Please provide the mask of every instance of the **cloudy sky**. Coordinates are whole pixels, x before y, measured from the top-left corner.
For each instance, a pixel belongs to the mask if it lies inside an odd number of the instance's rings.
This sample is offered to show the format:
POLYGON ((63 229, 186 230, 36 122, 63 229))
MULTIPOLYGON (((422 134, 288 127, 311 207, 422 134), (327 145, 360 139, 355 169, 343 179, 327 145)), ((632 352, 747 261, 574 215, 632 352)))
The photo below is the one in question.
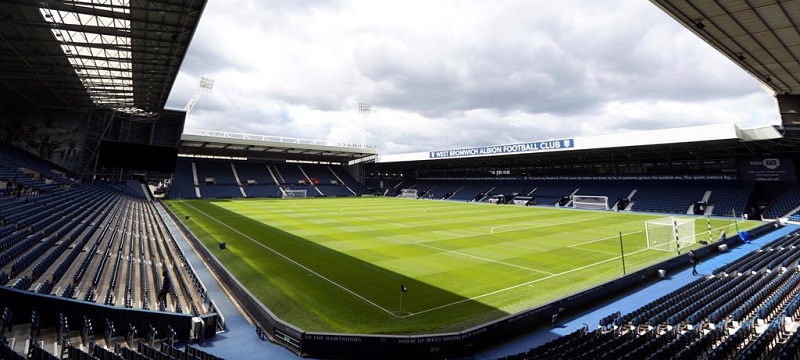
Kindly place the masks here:
POLYGON ((359 143, 365 123, 357 108, 358 103, 369 103, 373 108, 366 122, 367 143, 388 154, 511 143, 718 123, 735 123, 743 127, 779 124, 776 102, 758 82, 647 0, 512 0, 490 1, 444 0, 209 0, 168 102, 168 108, 183 108, 192 96, 202 75, 216 80, 213 92, 204 95, 187 118, 185 129, 214 130, 351 143, 359 143))

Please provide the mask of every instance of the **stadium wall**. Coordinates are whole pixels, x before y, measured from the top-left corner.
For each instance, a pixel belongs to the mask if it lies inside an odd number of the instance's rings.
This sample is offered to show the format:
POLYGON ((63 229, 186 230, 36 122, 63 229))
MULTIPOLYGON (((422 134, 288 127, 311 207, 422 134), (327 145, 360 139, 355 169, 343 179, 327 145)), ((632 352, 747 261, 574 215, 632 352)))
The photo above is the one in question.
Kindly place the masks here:
MULTIPOLYGON (((581 311, 592 304, 648 282, 658 279, 658 270, 670 271, 687 267, 689 263, 685 254, 662 263, 657 264, 615 280, 556 301, 459 332, 417 335, 374 335, 307 332, 280 319, 252 295, 238 280, 234 278, 214 256, 164 204, 160 204, 186 236, 224 286, 239 303, 249 317, 256 323, 259 334, 301 356, 320 358, 397 358, 434 359, 471 356, 479 350, 504 342, 551 323, 554 319, 581 311)), ((741 243, 737 234, 722 241, 698 249, 694 252, 701 257, 717 250, 717 245, 726 244, 732 248, 741 243)), ((749 231, 751 237, 757 237, 776 229, 776 223, 769 223, 749 231)))
POLYGON ((22 114, 11 115, 9 119, 0 122, 0 139, 5 141, 21 149, 34 154, 50 162, 73 172, 77 172, 81 162, 86 134, 86 113, 61 110, 49 110, 31 109, 22 114))

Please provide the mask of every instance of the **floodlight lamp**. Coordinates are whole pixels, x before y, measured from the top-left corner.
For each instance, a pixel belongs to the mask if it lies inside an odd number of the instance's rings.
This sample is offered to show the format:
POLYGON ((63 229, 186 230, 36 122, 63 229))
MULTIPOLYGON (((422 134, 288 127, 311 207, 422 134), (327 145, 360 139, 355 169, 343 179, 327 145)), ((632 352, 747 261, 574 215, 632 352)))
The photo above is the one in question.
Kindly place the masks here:
POLYGON ((201 77, 200 83, 198 89, 205 92, 210 92, 213 90, 214 84, 214 80, 211 79, 206 77, 201 77))
POLYGON ((696 25, 697 29, 702 29, 700 30, 704 29, 705 25, 706 24, 704 24, 700 21, 698 20, 695 24, 695 27, 696 25))
POLYGON ((359 112, 368 113, 371 111, 371 105, 366 103, 358 103, 358 108, 359 112))

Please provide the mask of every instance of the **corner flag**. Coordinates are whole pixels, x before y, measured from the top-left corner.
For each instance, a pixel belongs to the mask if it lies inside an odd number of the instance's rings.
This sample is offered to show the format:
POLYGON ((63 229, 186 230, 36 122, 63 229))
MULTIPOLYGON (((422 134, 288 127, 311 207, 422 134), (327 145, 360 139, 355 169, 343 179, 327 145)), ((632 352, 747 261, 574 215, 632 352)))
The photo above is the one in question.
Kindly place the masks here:
POLYGON ((402 318, 402 313, 403 297, 403 293, 408 291, 404 284, 401 284, 400 289, 400 305, 397 317, 400 318, 402 318))

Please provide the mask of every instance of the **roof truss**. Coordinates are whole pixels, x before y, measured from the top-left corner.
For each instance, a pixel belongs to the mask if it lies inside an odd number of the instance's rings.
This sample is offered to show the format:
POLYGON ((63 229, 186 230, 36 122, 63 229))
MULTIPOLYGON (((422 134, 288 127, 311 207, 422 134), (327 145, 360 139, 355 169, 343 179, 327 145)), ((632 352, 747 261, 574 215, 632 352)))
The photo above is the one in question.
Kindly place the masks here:
POLYGON ((0 15, 6 20, 0 24, 0 64, 4 65, 0 73, 0 95, 9 102, 7 107, 21 100, 30 106, 66 108, 110 108, 131 113, 150 114, 162 111, 207 0, 181 0, 159 1, 137 0, 38 0, 8 0, 0 4, 0 15))

